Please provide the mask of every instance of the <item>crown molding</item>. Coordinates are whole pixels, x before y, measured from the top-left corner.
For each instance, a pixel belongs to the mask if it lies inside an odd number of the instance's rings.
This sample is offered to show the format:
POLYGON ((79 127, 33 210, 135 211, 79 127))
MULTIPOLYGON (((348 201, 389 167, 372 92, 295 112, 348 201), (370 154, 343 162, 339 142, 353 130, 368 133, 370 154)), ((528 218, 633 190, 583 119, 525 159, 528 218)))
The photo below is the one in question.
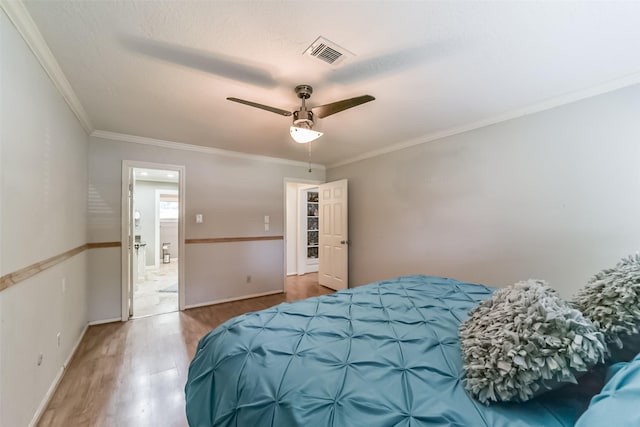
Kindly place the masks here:
MULTIPOLYGON (((98 130, 94 130, 89 117, 28 11, 22 0, 0 0, 0 7, 6 14, 34 54, 85 130, 90 135, 113 140, 125 141, 174 149, 222 155, 299 166, 308 166, 308 163, 265 156, 254 155, 214 148, 161 140, 98 130)), ((635 73, 627 76, 537 103, 496 116, 460 126, 429 134, 372 151, 328 165, 329 169, 338 167, 449 137, 528 115, 544 111, 640 83, 640 73, 635 73)), ((325 165, 311 164, 313 168, 325 170, 325 165)))
POLYGON ((635 73, 587 88, 559 96, 496 116, 460 126, 433 133, 365 153, 327 166, 327 169, 335 168, 371 158, 449 137, 514 119, 544 111, 614 91, 622 88, 640 84, 640 73, 635 73))
POLYGON ((31 50, 55 86, 78 119, 81 125, 89 135, 93 131, 93 127, 86 112, 72 88, 62 69, 52 53, 34 21, 31 17, 24 4, 21 0, 0 0, 0 7, 11 21, 31 50))
MULTIPOLYGON (((299 167, 309 167, 309 163, 305 162, 266 156, 244 153, 228 150, 204 146, 151 138, 102 130, 95 130, 90 135, 94 137, 117 141, 127 142, 178 150, 196 152, 258 161, 281 164, 299 167)), ((311 167, 315 169, 326 170, 324 165, 311 163, 311 167)))

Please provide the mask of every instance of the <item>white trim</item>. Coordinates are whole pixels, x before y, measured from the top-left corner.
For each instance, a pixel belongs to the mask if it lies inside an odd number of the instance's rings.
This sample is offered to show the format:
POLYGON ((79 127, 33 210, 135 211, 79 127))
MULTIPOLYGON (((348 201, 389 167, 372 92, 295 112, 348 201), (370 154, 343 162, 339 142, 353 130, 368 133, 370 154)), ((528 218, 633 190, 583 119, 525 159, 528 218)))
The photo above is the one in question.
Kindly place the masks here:
POLYGON ((128 206, 129 202, 128 197, 129 188, 132 178, 131 166, 127 160, 123 160, 121 176, 121 248, 121 321, 127 321, 129 318, 129 283, 131 279, 130 272, 130 257, 129 251, 131 250, 129 246, 129 210, 128 206))
POLYGON ((179 209, 178 232, 178 266, 179 270, 178 285, 179 296, 178 303, 179 312, 185 310, 186 296, 186 270, 185 243, 186 235, 185 231, 186 217, 186 205, 185 201, 186 189, 186 166, 182 166, 178 168, 179 176, 179 209))
POLYGON ((115 318, 99 320, 92 321, 88 323, 89 326, 93 326, 105 324, 109 323, 122 322, 121 317, 117 317, 115 318))
POLYGON ((307 179, 297 178, 285 177, 284 179, 285 187, 286 190, 286 184, 289 183, 304 184, 317 185, 321 184, 326 183, 326 181, 320 180, 307 179))
POLYGON ((277 294, 285 293, 284 290, 277 290, 275 291, 270 291, 262 293, 251 294, 238 297, 229 298, 217 300, 201 303, 190 305, 185 306, 185 309, 189 309, 219 304, 224 303, 231 302, 259 297, 277 294))
MULTIPOLYGON (((85 131, 92 136, 108 139, 151 145, 167 148, 244 158, 298 166, 308 166, 308 163, 290 160, 243 153, 228 150, 136 136, 101 130, 94 130, 89 117, 43 37, 21 0, 0 0, 0 5, 38 60, 49 77, 78 119, 85 131)), ((392 145, 328 165, 312 164, 312 168, 325 170, 334 168, 444 138, 550 109, 640 83, 640 73, 634 73, 626 76, 537 103, 496 116, 431 134, 392 145)))
POLYGON ((179 255, 185 253, 185 191, 186 185, 185 166, 180 165, 166 164, 127 160, 122 160, 122 166, 121 209, 122 213, 121 218, 121 256, 122 260, 121 285, 121 321, 129 321, 128 308, 128 273, 127 269, 128 255, 128 233, 127 226, 128 220, 127 203, 129 179, 129 170, 135 168, 153 169, 170 170, 178 172, 179 201, 178 238, 178 309, 181 311, 185 309, 186 294, 185 291, 186 284, 185 277, 185 257, 179 255))
POLYGON ((88 328, 89 324, 86 324, 74 346, 59 371, 35 412, 29 425, 29 427, 33 427, 37 425, 55 392, 70 362, 78 348, 88 328))
POLYGON ((54 85, 60 93, 87 133, 91 134, 93 130, 91 122, 84 108, 46 42, 22 1, 12 0, 0 0, 0 6, 5 12, 47 74, 54 85))
MULTIPOLYGON (((312 164, 312 168, 324 170, 342 166, 437 140, 510 120, 524 116, 544 111, 630 86, 640 84, 640 73, 634 73, 627 76, 556 97, 496 116, 433 133, 375 150, 328 165, 312 164)), ((94 130, 91 136, 113 140, 137 143, 156 146, 165 148, 199 152, 266 161, 297 166, 308 166, 308 163, 297 161, 243 153, 221 149, 130 135, 100 130, 94 130)))
POLYGON ((485 127, 517 118, 551 109, 592 97, 600 95, 640 83, 640 73, 635 73, 630 75, 587 88, 556 97, 493 117, 430 134, 403 142, 395 144, 338 162, 327 166, 327 169, 331 169, 407 148, 485 127))
MULTIPOLYGON (((198 152, 208 154, 221 155, 230 157, 247 159, 294 166, 309 167, 309 163, 305 162, 266 156, 245 153, 229 150, 211 147, 145 137, 114 132, 101 130, 95 130, 90 135, 94 137, 118 141, 134 143, 178 150, 198 152)), ((325 170, 325 166, 320 164, 315 164, 311 163, 311 168, 325 170)))
MULTIPOLYGON (((101 130, 94 130, 89 117, 43 37, 21 0, 0 0, 0 5, 32 51, 87 133, 93 136, 114 140, 124 141, 169 148, 246 158, 300 166, 309 166, 304 162, 242 153, 220 149, 142 137, 101 130)), ((554 98, 500 115, 445 130, 368 152, 330 165, 326 167, 330 169, 436 140, 527 115, 532 114, 640 83, 640 73, 634 73, 629 75, 554 98)), ((312 164, 312 168, 326 170, 324 165, 312 164)))

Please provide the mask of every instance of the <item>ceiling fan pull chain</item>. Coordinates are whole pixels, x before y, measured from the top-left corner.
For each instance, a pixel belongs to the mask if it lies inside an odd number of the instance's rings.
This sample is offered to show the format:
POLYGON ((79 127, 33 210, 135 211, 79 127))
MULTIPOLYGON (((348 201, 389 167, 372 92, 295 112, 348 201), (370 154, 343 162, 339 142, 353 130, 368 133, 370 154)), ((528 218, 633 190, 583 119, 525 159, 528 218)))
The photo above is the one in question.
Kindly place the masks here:
POLYGON ((308 171, 310 173, 312 172, 311 163, 311 142, 310 142, 306 144, 308 144, 308 162, 309 166, 308 171))

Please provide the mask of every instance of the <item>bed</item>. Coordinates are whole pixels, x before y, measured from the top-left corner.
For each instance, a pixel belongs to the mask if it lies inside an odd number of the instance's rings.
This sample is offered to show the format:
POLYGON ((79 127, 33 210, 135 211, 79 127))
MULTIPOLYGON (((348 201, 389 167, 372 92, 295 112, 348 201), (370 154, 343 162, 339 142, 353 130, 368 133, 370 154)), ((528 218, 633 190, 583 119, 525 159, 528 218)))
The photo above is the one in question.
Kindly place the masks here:
POLYGON ((463 427, 572 426, 588 405, 591 395, 574 386, 551 392, 525 403, 503 403, 484 406, 466 395, 462 381, 462 359, 457 329, 470 309, 493 294, 493 288, 445 278, 418 275, 403 277, 292 303, 284 303, 269 309, 236 317, 219 326, 202 338, 190 366, 186 389, 186 411, 190 426, 458 426, 463 427))

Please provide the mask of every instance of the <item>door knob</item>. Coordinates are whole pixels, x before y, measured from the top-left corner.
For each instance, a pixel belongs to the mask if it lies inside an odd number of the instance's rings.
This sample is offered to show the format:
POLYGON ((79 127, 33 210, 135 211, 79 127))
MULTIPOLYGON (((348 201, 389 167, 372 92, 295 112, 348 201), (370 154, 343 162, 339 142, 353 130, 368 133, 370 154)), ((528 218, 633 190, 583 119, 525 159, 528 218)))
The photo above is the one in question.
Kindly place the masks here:
POLYGON ((344 245, 346 245, 344 244, 348 245, 352 242, 349 240, 342 240, 340 243, 344 245))

